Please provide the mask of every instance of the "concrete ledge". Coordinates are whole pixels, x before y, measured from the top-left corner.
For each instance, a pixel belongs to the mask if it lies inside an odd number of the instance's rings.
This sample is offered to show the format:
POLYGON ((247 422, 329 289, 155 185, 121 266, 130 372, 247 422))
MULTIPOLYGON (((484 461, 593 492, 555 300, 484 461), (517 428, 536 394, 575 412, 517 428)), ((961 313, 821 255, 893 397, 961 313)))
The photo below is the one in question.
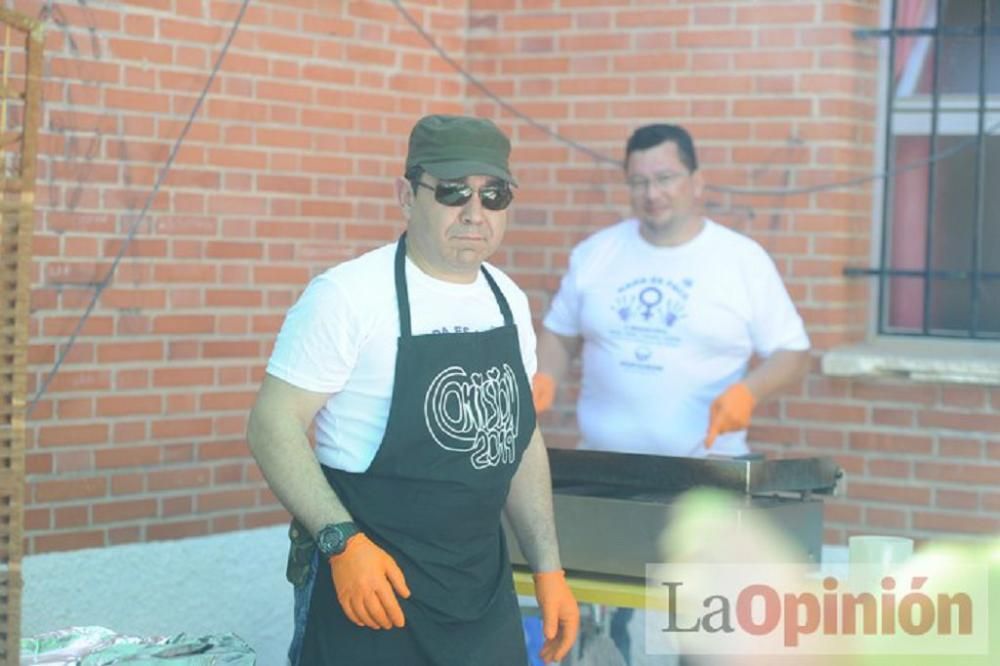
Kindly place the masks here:
POLYGON ((1000 385, 1000 341, 966 341, 892 339, 881 338, 867 343, 828 350, 822 357, 822 372, 828 376, 851 377, 893 378, 932 383, 955 383, 985 385, 1000 385))

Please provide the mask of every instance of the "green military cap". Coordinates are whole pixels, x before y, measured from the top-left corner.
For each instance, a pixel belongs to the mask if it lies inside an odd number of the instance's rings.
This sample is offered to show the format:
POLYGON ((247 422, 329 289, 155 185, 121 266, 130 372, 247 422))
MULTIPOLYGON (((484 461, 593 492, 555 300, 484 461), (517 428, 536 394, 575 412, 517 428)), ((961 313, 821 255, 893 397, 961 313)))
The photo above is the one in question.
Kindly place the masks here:
POLYGON ((509 168, 510 141, 496 125, 488 119, 465 116, 435 114, 422 117, 411 130, 405 170, 418 166, 437 178, 445 180, 458 179, 474 175, 481 175, 497 177, 516 185, 509 168))

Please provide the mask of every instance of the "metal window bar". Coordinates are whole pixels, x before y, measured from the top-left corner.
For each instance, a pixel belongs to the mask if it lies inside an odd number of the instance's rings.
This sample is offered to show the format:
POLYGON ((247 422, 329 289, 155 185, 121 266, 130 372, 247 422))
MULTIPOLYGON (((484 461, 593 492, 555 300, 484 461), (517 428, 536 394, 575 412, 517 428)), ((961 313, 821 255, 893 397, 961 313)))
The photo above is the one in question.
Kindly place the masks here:
POLYGON ((923 270, 891 269, 889 255, 890 229, 893 222, 892 193, 896 185, 894 179, 887 182, 883 199, 880 255, 878 268, 845 267, 843 274, 847 277, 878 277, 877 303, 878 319, 877 330, 879 334, 926 337, 936 335, 931 329, 931 290, 934 280, 968 280, 970 293, 970 315, 967 322, 966 338, 998 338, 1000 334, 980 330, 982 286, 985 281, 1000 280, 1000 273, 983 272, 981 240, 984 236, 986 181, 986 127, 989 36, 1000 35, 1000 26, 992 25, 990 0, 980 0, 980 18, 978 26, 949 26, 942 22, 944 0, 936 0, 936 22, 934 27, 897 27, 899 0, 891 0, 891 27, 887 29, 860 29, 853 32, 857 39, 879 38, 888 40, 887 114, 886 121, 885 163, 892 166, 895 147, 893 120, 896 104, 895 64, 898 38, 910 36, 930 37, 934 42, 931 81, 930 133, 928 143, 932 157, 937 151, 941 88, 939 78, 942 36, 978 37, 980 41, 980 64, 977 101, 976 176, 974 184, 975 218, 972 230, 972 263, 969 271, 937 270, 932 269, 934 208, 936 201, 935 188, 937 161, 932 159, 928 163, 926 232, 923 270), (923 308, 920 333, 889 330, 888 317, 892 277, 918 277, 923 279, 923 308))
POLYGON ((983 0, 981 4, 980 26, 982 30, 980 37, 980 64, 978 94, 978 112, 976 168, 977 177, 974 184, 974 196, 976 204, 976 218, 974 223, 971 253, 973 277, 970 281, 970 322, 971 328, 970 337, 977 337, 980 313, 982 253, 980 240, 984 237, 983 229, 985 214, 986 139, 985 130, 986 104, 988 73, 988 60, 989 41, 986 35, 986 29, 991 26, 990 13, 991 2, 983 0))
MULTIPOLYGON (((940 57, 942 41, 940 34, 942 20, 943 0, 936 0, 936 17, 932 66, 931 101, 931 127, 928 142, 930 154, 936 154, 938 141, 938 117, 940 106, 940 57)), ((933 229, 936 201, 937 162, 930 162, 928 166, 927 199, 924 263, 924 269, 930 271, 933 259, 933 229)), ((930 323, 932 280, 928 275, 923 282, 923 301, 922 334, 928 335, 930 323)), ((889 101, 895 111, 895 98, 889 101)))
MULTIPOLYGON (((890 23, 892 27, 888 32, 888 59, 887 96, 889 111, 886 116, 885 165, 891 165, 895 142, 892 131, 893 115, 892 111, 895 92, 895 64, 897 40, 898 34, 894 31, 898 13, 898 0, 891 0, 891 18, 890 23)), ((895 182, 895 178, 887 180, 882 203, 882 215, 881 238, 879 268, 883 269, 888 266, 889 226, 888 221, 892 212, 890 191, 891 184, 895 182)), ((880 335, 884 333, 885 312, 889 309, 887 292, 889 282, 884 274, 878 273, 877 306, 877 330, 880 335)))

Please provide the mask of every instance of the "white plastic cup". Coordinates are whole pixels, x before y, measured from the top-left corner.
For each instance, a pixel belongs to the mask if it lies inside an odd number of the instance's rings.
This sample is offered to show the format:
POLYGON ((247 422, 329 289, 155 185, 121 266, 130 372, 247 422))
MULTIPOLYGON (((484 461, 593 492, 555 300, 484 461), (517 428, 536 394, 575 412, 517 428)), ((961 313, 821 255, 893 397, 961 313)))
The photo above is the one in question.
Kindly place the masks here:
POLYGON ((849 550, 849 575, 853 589, 877 590, 883 577, 890 574, 904 564, 913 554, 914 542, 910 538, 890 536, 862 535, 850 537, 848 542, 849 550))
POLYGON ((902 537, 866 535, 849 537, 849 564, 878 565, 886 569, 892 568, 904 563, 912 556, 914 544, 913 539, 902 537))

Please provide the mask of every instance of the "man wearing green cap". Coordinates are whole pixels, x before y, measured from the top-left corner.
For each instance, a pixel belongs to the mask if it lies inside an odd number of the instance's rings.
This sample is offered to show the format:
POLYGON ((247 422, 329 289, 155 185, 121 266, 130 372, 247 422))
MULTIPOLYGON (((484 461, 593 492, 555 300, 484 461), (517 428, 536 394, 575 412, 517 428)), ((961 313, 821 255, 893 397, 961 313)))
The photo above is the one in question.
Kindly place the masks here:
POLYGON ((520 666, 528 661, 500 516, 505 512, 531 565, 547 640, 541 654, 546 661, 560 660, 576 640, 578 609, 561 570, 552 512, 550 476, 544 444, 536 426, 529 382, 536 369, 535 344, 527 298, 505 274, 484 262, 501 244, 515 182, 508 167, 510 141, 491 121, 469 117, 434 115, 422 118, 411 131, 404 178, 396 179, 396 195, 408 227, 400 240, 332 268, 313 280, 285 318, 249 421, 247 440, 272 490, 295 517, 292 542, 315 544, 316 557, 304 557, 294 544, 290 563, 311 562, 313 575, 295 576, 306 620, 298 626, 289 657, 293 664, 444 666, 520 666), (315 456, 306 435, 315 424, 315 456))

